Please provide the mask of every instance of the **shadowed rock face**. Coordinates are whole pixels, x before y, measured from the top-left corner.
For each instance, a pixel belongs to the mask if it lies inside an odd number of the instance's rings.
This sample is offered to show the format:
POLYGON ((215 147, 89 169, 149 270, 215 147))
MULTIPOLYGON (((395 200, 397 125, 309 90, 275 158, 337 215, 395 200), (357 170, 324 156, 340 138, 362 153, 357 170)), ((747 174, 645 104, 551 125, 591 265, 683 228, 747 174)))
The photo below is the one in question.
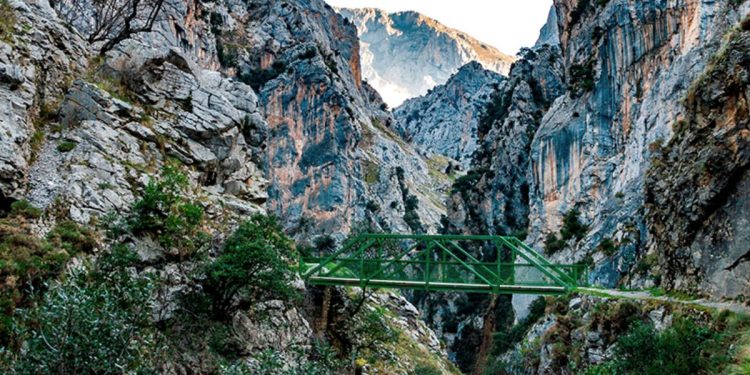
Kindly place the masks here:
POLYGON ((750 293, 750 232, 748 226, 750 216, 750 119, 750 21, 744 29, 738 28, 730 33, 725 44, 710 61, 706 71, 692 83, 685 100, 685 115, 674 124, 674 134, 668 143, 653 145, 654 157, 646 176, 646 217, 650 236, 649 243, 660 256, 659 266, 663 284, 679 289, 690 290, 698 289, 713 295, 734 298, 750 293))
MULTIPOLYGON (((582 220, 591 226, 587 234, 579 243, 571 243, 556 258, 570 262, 580 261, 588 257, 595 263, 591 281, 612 287, 628 280, 650 286, 659 279, 651 269, 645 279, 635 274, 635 265, 644 260, 646 252, 663 253, 665 244, 649 238, 644 212, 646 175, 654 154, 649 145, 660 143, 672 136, 673 124, 688 111, 682 100, 694 79, 700 76, 720 46, 722 37, 748 11, 748 5, 733 6, 723 2, 628 2, 612 0, 604 4, 580 1, 556 1, 562 50, 570 92, 555 101, 545 116, 532 144, 530 204, 531 210, 530 238, 540 249, 544 234, 559 230, 563 214, 576 206, 582 211, 582 220), (605 252, 599 245, 609 238, 615 244, 615 251, 605 252)), ((673 191, 662 199, 682 202, 679 191, 673 191)), ((642 263, 641 272, 649 267, 642 263)))
POLYGON ((468 169, 472 155, 477 148, 477 125, 492 95, 503 83, 505 78, 499 74, 485 69, 478 62, 472 62, 464 66, 443 85, 437 86, 424 96, 408 100, 394 111, 397 129, 403 136, 422 150, 436 153, 460 161, 465 169, 468 169))
MULTIPOLYGON (((484 232, 507 233, 527 229, 528 242, 542 252, 546 234, 559 232, 564 214, 577 207, 589 229, 581 240, 570 239, 551 259, 560 263, 588 262, 594 266, 589 281, 602 286, 664 287, 695 291, 718 298, 748 296, 748 276, 747 219, 747 60, 746 31, 736 31, 730 44, 722 48, 722 39, 750 10, 748 2, 733 5, 726 2, 591 1, 559 0, 554 4, 560 41, 556 64, 544 49, 557 49, 544 42, 520 57, 500 93, 503 97, 489 131, 479 133, 480 145, 466 179, 456 184, 448 206, 448 230, 456 232, 484 232), (526 78, 514 83, 515 73, 526 78), (600 246, 609 240, 613 248, 600 246)), ((425 307, 437 326, 452 327, 456 302, 428 301, 425 307)), ((486 319, 489 313, 481 306, 461 321, 467 322, 478 313, 486 319)), ((523 298, 513 297, 517 313, 522 313, 526 304, 523 298)), ((455 341, 476 342, 475 338, 449 335, 455 341)))
POLYGON ((389 14, 379 9, 343 9, 338 11, 356 25, 361 41, 361 51, 363 63, 363 77, 384 96, 386 102, 393 107, 400 105, 406 99, 426 94, 428 90, 437 85, 445 83, 460 67, 471 61, 478 61, 487 69, 506 75, 515 59, 457 30, 449 28, 430 18, 415 12, 401 12, 389 14))

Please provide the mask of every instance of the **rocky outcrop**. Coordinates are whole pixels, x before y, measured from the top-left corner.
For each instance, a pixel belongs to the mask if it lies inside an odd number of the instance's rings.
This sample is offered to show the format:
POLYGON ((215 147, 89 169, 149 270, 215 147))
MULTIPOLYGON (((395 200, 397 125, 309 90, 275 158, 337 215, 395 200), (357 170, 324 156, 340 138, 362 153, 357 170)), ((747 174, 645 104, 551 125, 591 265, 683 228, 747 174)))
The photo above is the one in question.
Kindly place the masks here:
POLYGON ((439 191, 445 189, 447 179, 436 179, 425 161, 414 149, 391 130, 393 120, 375 91, 362 81, 359 44, 354 26, 321 1, 297 1, 282 3, 270 1, 254 1, 239 12, 233 4, 215 5, 210 16, 223 71, 257 89, 260 109, 268 123, 268 138, 263 144, 265 148, 264 162, 266 175, 269 180, 269 210, 281 217, 288 230, 301 238, 306 234, 331 233, 341 236, 353 226, 362 222, 396 231, 408 231, 413 229, 404 219, 408 210, 397 173, 399 169, 412 177, 405 182, 408 192, 418 198, 417 214, 426 231, 434 230, 444 209, 439 191))
MULTIPOLYGON (((205 209, 205 231, 213 235, 208 256, 215 256, 225 235, 243 218, 258 212, 278 213, 288 230, 309 242, 315 234, 334 233, 341 237, 358 221, 403 232, 412 229, 415 221, 424 232, 434 230, 444 209, 442 194, 450 181, 431 172, 425 159, 390 128, 393 121, 376 92, 360 79, 359 47, 354 27, 321 1, 273 1, 196 3, 179 1, 167 7, 151 33, 134 36, 100 58, 89 59, 88 48, 72 28, 63 27, 45 0, 28 3, 10 2, 19 32, 10 41, 0 40, 0 93, 8 102, 2 112, 0 153, 0 214, 4 215, 10 201, 23 198, 46 213, 39 223, 41 234, 55 219, 70 219, 83 224, 99 223, 110 213, 120 214, 130 209, 148 184, 166 165, 182 170, 186 174, 187 195, 205 209), (241 49, 231 42, 243 41, 241 49)), ((260 353, 271 352, 298 368, 299 352, 312 345, 313 329, 299 307, 277 301, 261 301, 231 316, 232 337, 243 345, 237 351, 251 366, 260 353)), ((391 358, 416 358, 407 365, 388 365, 405 374, 426 360, 444 372, 452 370, 433 332, 417 319, 416 310, 401 297, 376 297, 367 311, 389 311, 387 324, 399 333, 399 345, 377 354, 391 358)), ((182 292, 192 287, 190 276, 199 261, 173 256, 177 251, 148 238, 126 238, 141 260, 138 271, 153 272, 164 279, 165 295, 159 297, 157 323, 170 320, 182 292)), ((217 369, 210 356, 186 350, 170 368, 174 373, 207 372, 217 369)))
POLYGON ((73 76, 82 73, 87 64, 86 55, 87 47, 79 35, 71 32, 60 23, 54 11, 47 2, 8 1, 2 3, 4 19, 0 22, 10 31, 9 37, 0 39, 0 207, 6 206, 6 200, 19 199, 23 196, 30 164, 36 158, 42 143, 45 121, 55 109, 73 76))
POLYGON ((379 9, 365 8, 367 9, 339 9, 339 12, 352 21, 357 28, 361 41, 361 52, 364 78, 383 95, 387 103, 394 108, 407 99, 423 95, 434 86, 445 83, 460 67, 471 61, 479 61, 486 69, 503 74, 507 74, 514 59, 492 47, 483 43, 464 33, 447 27, 434 20, 416 12, 401 12, 389 14, 379 9))
POLYGON ((544 26, 541 28, 539 36, 534 46, 541 46, 545 44, 552 45, 559 45, 560 41, 559 37, 558 24, 557 11, 554 6, 551 5, 547 20, 544 26))
POLYGON ((479 120, 491 98, 492 94, 499 89, 505 78, 499 74, 485 69, 477 62, 472 62, 464 66, 443 85, 437 86, 424 96, 408 100, 402 105, 395 109, 396 128, 403 137, 423 151, 438 154, 459 161, 464 169, 468 169, 473 155, 477 148, 477 129, 479 120))
MULTIPOLYGON (((496 114, 486 127, 479 123, 480 146, 467 177, 457 180, 448 207, 448 230, 453 232, 517 234, 560 263, 584 263, 592 266, 589 282, 606 287, 621 285, 648 287, 656 285, 733 298, 747 294, 746 232, 738 227, 748 219, 744 205, 747 83, 743 81, 746 53, 741 30, 733 32, 732 48, 721 50, 722 39, 750 10, 748 2, 632 2, 613 0, 605 2, 555 0, 560 49, 544 42, 521 55, 504 87, 487 109, 496 114), (586 233, 560 241, 546 241, 548 235, 560 232, 565 214, 579 212, 586 233), (704 87, 690 84, 707 69, 708 80, 700 79, 704 87), (514 86, 514 73, 525 71, 526 78, 514 86), (688 97, 685 103, 674 98, 688 97)), ((515 309, 521 318, 528 301, 514 296, 515 309)), ((474 313, 487 314, 481 306, 474 313)), ((495 254, 482 254, 492 260, 495 254)))
MULTIPOLYGON (((541 249, 544 235, 559 230, 562 216, 575 208, 581 211, 583 221, 589 225, 589 231, 581 241, 571 241, 555 258, 566 262, 589 261, 595 264, 591 281, 602 286, 614 286, 627 280, 646 253, 648 238, 643 210, 645 178, 653 152, 648 148, 654 141, 671 137, 673 120, 686 112, 679 98, 687 94, 692 79, 699 76, 719 47, 721 38, 747 11, 748 5, 692 1, 670 4, 654 2, 628 3, 614 0, 606 3, 582 1, 555 1, 569 92, 555 102, 545 116, 533 142, 530 197, 531 215, 530 239, 541 249)), ((649 267, 645 261, 638 267, 646 274, 649 267)), ((664 199, 679 200, 676 196, 664 199)))
POLYGON ((653 265, 663 284, 677 289, 733 298, 750 295, 750 233, 747 229, 750 207, 750 72, 750 17, 726 36, 726 42, 710 60, 706 69, 692 84, 685 99, 685 114, 673 122, 673 136, 667 143, 656 141, 651 148, 655 155, 646 175, 646 216, 649 232, 649 250, 658 256, 659 261, 653 265))

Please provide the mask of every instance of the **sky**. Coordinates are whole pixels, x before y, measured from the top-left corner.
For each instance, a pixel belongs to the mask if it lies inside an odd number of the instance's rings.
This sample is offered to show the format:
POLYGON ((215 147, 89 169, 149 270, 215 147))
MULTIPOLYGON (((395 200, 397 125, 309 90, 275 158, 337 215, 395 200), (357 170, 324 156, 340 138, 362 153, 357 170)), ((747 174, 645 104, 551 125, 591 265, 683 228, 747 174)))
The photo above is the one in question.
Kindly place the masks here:
POLYGON ((513 55, 517 53, 522 47, 532 47, 538 37, 540 28, 545 24, 552 0, 324 0, 332 6, 356 8, 363 7, 372 7, 379 8, 392 12, 408 10, 415 10, 437 20, 447 26, 463 31, 481 41, 492 45, 501 51, 513 55))

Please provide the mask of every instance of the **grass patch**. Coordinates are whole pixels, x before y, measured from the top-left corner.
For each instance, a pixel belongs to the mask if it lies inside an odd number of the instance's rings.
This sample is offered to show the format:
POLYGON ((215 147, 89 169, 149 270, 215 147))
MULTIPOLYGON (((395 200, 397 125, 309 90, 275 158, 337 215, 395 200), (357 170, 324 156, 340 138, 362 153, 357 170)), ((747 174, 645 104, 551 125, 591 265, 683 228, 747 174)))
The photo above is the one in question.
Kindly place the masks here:
POLYGON ((369 160, 365 160, 362 164, 363 164, 363 176, 366 183, 371 186, 377 184, 379 180, 380 173, 380 169, 379 165, 369 160))
POLYGON ((76 147, 78 143, 73 141, 67 140, 64 141, 58 144, 57 149, 58 151, 62 153, 66 153, 72 151, 76 147))
POLYGON ((10 44, 14 43, 13 42, 14 29, 17 21, 16 20, 15 13, 7 0, 0 0, 0 41, 10 44))

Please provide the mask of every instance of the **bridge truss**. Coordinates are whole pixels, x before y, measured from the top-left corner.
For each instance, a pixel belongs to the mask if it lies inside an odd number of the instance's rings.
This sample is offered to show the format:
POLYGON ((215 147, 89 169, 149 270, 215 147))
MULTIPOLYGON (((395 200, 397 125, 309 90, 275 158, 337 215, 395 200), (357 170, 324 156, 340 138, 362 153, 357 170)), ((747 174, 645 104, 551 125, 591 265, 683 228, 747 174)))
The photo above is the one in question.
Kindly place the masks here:
POLYGON ((397 288, 430 291, 450 291, 504 294, 564 294, 586 284, 586 267, 579 264, 552 264, 543 256, 514 236, 462 235, 360 234, 346 241, 338 251, 326 256, 302 256, 299 263, 300 273, 307 282, 314 285, 334 285, 376 288, 397 288), (479 259, 494 259, 489 261, 479 259))

